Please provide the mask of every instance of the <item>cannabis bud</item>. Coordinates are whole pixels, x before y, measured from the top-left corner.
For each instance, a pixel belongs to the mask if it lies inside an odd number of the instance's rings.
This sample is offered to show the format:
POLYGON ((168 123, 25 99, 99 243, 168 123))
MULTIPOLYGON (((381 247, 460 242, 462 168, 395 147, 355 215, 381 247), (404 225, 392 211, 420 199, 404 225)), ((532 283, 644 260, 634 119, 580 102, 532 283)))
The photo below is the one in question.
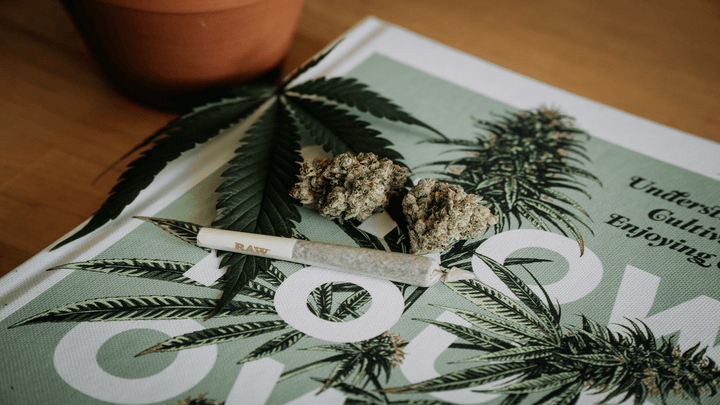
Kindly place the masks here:
POLYGON ((408 222, 411 247, 411 253, 420 254, 443 251, 459 240, 474 238, 480 235, 484 229, 497 223, 497 219, 488 208, 480 203, 482 197, 464 192, 461 188, 431 179, 421 179, 408 193, 402 201, 403 211, 408 222))
POLYGON ((379 211, 388 205, 389 197, 399 191, 405 183, 409 170, 395 164, 388 158, 379 159, 372 153, 359 153, 356 157, 347 152, 330 159, 317 158, 303 163, 300 174, 300 180, 291 191, 290 195, 305 204, 315 204, 322 216, 342 221, 354 218, 363 221, 374 212, 379 211))

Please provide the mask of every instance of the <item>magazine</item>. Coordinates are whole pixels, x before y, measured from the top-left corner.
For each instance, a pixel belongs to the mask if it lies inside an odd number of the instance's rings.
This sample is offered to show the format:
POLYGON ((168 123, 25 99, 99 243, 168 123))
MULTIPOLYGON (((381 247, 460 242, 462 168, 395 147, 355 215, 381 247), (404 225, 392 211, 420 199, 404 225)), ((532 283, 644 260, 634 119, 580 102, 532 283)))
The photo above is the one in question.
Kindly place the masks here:
MULTIPOLYGON (((133 216, 169 218, 208 226, 213 221, 221 173, 251 120, 231 129, 173 161, 120 217, 80 241, 50 252, 48 248, 0 280, 0 394, 3 404, 46 403, 101 404, 345 404, 511 404, 678 403, 718 401, 720 346, 720 159, 720 145, 616 110, 527 78, 370 17, 352 29, 321 63, 304 73, 303 78, 344 76, 359 80, 443 134, 357 112, 400 154, 413 182, 432 177, 484 197, 499 219, 478 238, 456 242, 448 251, 428 254, 444 267, 471 270, 477 278, 422 287, 278 260, 248 283, 220 314, 205 321, 225 282, 216 254, 187 243, 133 216)), ((388 213, 378 212, 363 222, 329 220, 310 207, 302 207, 297 236, 310 240, 406 253, 409 243, 388 213)), ((328 154, 308 143, 301 152, 305 159, 328 154)))

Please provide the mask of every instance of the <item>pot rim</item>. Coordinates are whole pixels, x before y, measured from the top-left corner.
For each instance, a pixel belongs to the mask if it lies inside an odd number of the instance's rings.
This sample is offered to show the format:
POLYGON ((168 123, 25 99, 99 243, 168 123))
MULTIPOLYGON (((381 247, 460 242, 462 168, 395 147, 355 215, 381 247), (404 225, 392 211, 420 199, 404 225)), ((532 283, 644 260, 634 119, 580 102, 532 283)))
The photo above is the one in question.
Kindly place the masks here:
POLYGON ((185 14, 194 13, 212 12, 225 10, 245 6, 265 0, 93 0, 125 8, 143 11, 159 13, 185 14))

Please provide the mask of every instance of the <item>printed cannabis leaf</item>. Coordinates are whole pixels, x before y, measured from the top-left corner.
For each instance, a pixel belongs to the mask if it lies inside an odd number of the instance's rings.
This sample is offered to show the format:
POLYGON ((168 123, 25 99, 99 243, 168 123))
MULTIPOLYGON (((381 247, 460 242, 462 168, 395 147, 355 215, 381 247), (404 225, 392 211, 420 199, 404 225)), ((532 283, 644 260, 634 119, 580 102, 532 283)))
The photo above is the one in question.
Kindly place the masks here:
MULTIPOLYGON (((199 225, 188 222, 178 220, 135 216, 135 218, 151 223, 169 232, 175 236, 197 247, 197 236, 201 228, 199 225)), ((201 248, 209 252, 212 249, 201 248)))
POLYGON ((445 170, 431 172, 445 176, 444 181, 463 188, 466 192, 481 195, 489 208, 498 219, 495 229, 495 234, 510 226, 511 218, 516 218, 519 227, 524 217, 536 228, 547 232, 553 226, 566 236, 570 236, 577 240, 582 255, 584 248, 584 240, 576 223, 592 231, 581 217, 565 207, 569 206, 589 218, 587 212, 574 200, 559 190, 565 189, 579 192, 591 198, 577 178, 591 180, 602 186, 598 177, 578 166, 589 160, 581 138, 590 139, 585 131, 575 127, 572 118, 551 109, 541 107, 536 110, 521 111, 505 116, 499 116, 494 121, 476 120, 476 126, 485 132, 473 140, 457 139, 433 139, 428 142, 460 147, 454 150, 463 152, 464 156, 450 160, 441 160, 428 163, 422 166, 443 165, 445 170))
MULTIPOLYGON (((219 212, 212 226, 233 230, 288 237, 292 237, 296 222, 300 219, 296 204, 288 194, 295 182, 301 165, 299 125, 303 127, 314 141, 333 154, 369 152, 400 162, 403 156, 391 148, 392 144, 352 112, 352 108, 389 120, 419 126, 446 138, 436 130, 412 116, 393 103, 354 79, 333 79, 319 78, 295 85, 295 81, 304 73, 318 64, 333 48, 313 59, 290 76, 277 88, 262 85, 243 86, 229 91, 237 98, 226 99, 196 109, 172 122, 149 137, 139 147, 154 145, 129 165, 105 202, 82 229, 56 245, 56 249, 89 234, 117 217, 168 163, 199 144, 206 142, 224 130, 243 121, 261 108, 266 108, 248 132, 230 163, 231 167, 221 175, 225 180, 216 191, 222 194, 216 206, 219 212)), ((215 314, 261 271, 269 268, 270 260, 225 252, 220 265, 227 268, 224 292, 211 316, 215 314)))
MULTIPOLYGON (((216 300, 192 297, 172 296, 131 296, 127 297, 114 297, 91 299, 59 307, 34 316, 10 326, 15 327, 23 325, 50 322, 77 322, 139 320, 165 320, 199 318, 206 315, 208 311, 216 307, 216 300)), ((249 315, 268 314, 276 314, 274 306, 269 304, 259 304, 248 302, 233 302, 218 314, 223 317, 249 315)))
MULTIPOLYGON (((139 320, 163 320, 197 318, 206 318, 210 311, 216 311, 218 317, 234 317, 240 322, 180 335, 161 342, 143 351, 137 355, 184 350, 190 348, 231 342, 261 335, 282 332, 254 349, 237 363, 239 364, 263 358, 291 348, 307 335, 294 329, 279 317, 273 305, 276 290, 287 277, 281 270, 271 264, 268 269, 261 269, 256 281, 249 281, 237 294, 251 299, 230 300, 218 313, 217 301, 205 298, 173 296, 139 296, 94 298, 60 306, 22 320, 11 327, 43 323, 139 320), (248 316, 251 320, 240 318, 248 316)), ((114 258, 62 264, 54 267, 49 270, 68 269, 218 289, 223 289, 229 281, 226 275, 207 287, 183 275, 192 267, 192 263, 153 259, 114 258)), ((364 314, 371 302, 370 292, 359 286, 351 283, 326 283, 314 290, 306 305, 311 313, 333 322, 353 321, 364 314)), ((337 225, 359 246, 384 250, 390 249, 379 238, 362 231, 348 221, 337 225)), ((198 225, 187 222, 154 218, 142 218, 187 241, 187 235, 197 234, 198 225)), ((399 283, 395 283, 405 298, 405 309, 409 308, 427 288, 413 287, 399 283)), ((296 239, 309 240, 294 228, 293 235, 296 239)))
POLYGON ((470 323, 469 327, 428 319, 419 320, 436 326, 466 341, 450 347, 480 351, 476 355, 457 362, 461 364, 476 363, 472 366, 409 385, 382 389, 378 392, 394 394, 438 392, 466 388, 496 382, 496 388, 478 391, 507 395, 501 404, 576 404, 583 391, 606 396, 597 403, 609 403, 621 395, 620 403, 634 397, 634 404, 643 404, 650 397, 657 397, 666 405, 670 396, 689 398, 700 405, 702 397, 715 397, 720 386, 720 371, 714 361, 705 355, 707 348, 700 349, 698 344, 681 352, 675 336, 657 338, 646 324, 630 321, 625 333, 616 333, 581 314, 582 326, 560 326, 560 308, 550 303, 542 286, 537 282, 546 298, 545 302, 507 268, 508 263, 500 264, 486 257, 481 257, 520 300, 521 305, 512 303, 513 299, 476 280, 464 280, 445 284, 453 291, 475 306, 474 310, 440 307, 462 317, 470 323), (534 393, 544 394, 539 398, 527 398, 534 393), (500 382, 505 377, 513 377, 510 381, 500 382))

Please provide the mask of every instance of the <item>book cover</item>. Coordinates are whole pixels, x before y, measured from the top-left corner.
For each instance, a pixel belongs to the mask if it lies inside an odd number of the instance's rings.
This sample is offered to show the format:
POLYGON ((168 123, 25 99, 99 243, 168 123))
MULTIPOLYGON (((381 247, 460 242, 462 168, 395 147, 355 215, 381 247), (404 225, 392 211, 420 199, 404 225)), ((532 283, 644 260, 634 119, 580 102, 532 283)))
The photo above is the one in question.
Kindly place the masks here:
MULTIPOLYGON (((227 131, 172 163, 122 216, 80 242, 52 252, 43 252, 0 280, 0 403, 152 404, 387 404, 507 404, 680 403, 717 401, 720 312, 720 176, 720 145, 606 107, 513 73, 371 18, 356 26, 325 61, 305 74, 355 77, 447 136, 446 140, 422 128, 382 120, 360 113, 403 157, 414 181, 430 176, 482 196, 500 220, 479 238, 459 242, 436 258, 446 267, 457 266, 475 272, 476 280, 442 283, 426 288, 279 261, 248 284, 219 316, 203 321, 224 285, 216 254, 188 244, 131 216, 146 215, 208 225, 214 217, 220 174, 250 122, 227 131)), ((298 234, 310 240, 396 251, 408 248, 388 214, 378 213, 361 223, 331 221, 309 208, 302 208, 298 234)), ((307 145, 302 152, 305 159, 324 154, 318 146, 307 145)))

